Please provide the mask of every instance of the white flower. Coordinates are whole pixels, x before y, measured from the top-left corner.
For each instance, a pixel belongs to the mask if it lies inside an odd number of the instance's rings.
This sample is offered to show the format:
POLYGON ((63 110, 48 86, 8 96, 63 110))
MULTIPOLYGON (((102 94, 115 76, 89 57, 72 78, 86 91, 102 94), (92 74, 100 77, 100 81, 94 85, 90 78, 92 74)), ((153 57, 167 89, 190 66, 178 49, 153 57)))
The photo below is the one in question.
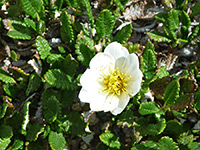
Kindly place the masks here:
POLYGON ((79 96, 81 102, 90 103, 90 109, 93 111, 103 111, 105 112, 110 111, 114 116, 122 112, 128 103, 130 98, 137 94, 141 88, 142 76, 143 76, 141 71, 139 68, 139 62, 138 58, 134 53, 130 54, 127 49, 117 42, 113 42, 106 47, 104 51, 97 54, 93 57, 89 65, 90 69, 86 70, 81 77, 80 82, 82 86, 79 96))

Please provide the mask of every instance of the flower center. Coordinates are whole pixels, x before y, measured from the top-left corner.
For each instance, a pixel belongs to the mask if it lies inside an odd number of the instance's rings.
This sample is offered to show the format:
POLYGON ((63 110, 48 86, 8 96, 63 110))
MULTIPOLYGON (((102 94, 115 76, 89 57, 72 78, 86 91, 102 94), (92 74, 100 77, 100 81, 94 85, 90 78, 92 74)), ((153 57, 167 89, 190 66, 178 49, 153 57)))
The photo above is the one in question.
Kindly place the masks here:
POLYGON ((123 92, 127 94, 128 94, 128 90, 126 89, 127 85, 127 81, 130 80, 131 76, 127 76, 126 74, 120 72, 118 68, 117 68, 113 71, 114 72, 110 71, 109 75, 103 74, 103 79, 102 77, 100 81, 99 81, 103 86, 104 87, 100 89, 100 92, 105 93, 116 95, 118 95, 118 96, 123 92))

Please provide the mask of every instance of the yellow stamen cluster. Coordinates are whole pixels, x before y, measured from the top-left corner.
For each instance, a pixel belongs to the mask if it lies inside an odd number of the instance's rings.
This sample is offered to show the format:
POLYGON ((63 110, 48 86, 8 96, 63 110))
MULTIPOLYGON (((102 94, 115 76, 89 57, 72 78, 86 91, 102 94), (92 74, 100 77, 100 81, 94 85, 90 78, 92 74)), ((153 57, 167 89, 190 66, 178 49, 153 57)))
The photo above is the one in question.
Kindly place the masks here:
POLYGON ((121 73, 117 67, 113 72, 111 70, 110 73, 108 75, 104 73, 102 77, 99 81, 103 86, 104 87, 100 89, 100 92, 110 94, 116 95, 118 96, 123 92, 127 94, 128 94, 128 90, 126 89, 127 85, 127 81, 130 80, 131 76, 127 76, 125 73, 121 73))

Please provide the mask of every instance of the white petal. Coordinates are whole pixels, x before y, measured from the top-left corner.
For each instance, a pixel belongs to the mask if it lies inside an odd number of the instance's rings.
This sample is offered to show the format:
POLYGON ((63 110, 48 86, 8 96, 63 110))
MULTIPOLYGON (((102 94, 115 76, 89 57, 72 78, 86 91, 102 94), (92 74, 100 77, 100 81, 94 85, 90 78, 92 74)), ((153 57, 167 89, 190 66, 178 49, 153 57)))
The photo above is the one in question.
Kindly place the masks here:
POLYGON ((135 81, 129 82, 128 83, 127 87, 126 87, 130 95, 132 96, 136 95, 140 90, 141 88, 142 78, 142 74, 139 79, 139 75, 138 77, 135 81))
POLYGON ((122 57, 117 59, 115 64, 115 68, 117 68, 118 67, 121 73, 125 73, 129 75, 131 75, 134 71, 135 69, 139 69, 139 61, 137 56, 133 53, 129 55, 127 56, 129 57, 122 57))
POLYGON ((118 115, 119 114, 124 110, 130 99, 130 98, 127 94, 123 93, 124 94, 121 94, 119 98, 119 102, 117 107, 110 112, 114 115, 118 115))
POLYGON ((88 103, 90 103, 91 99, 92 101, 92 96, 88 91, 83 88, 82 88, 79 93, 79 96, 78 96, 81 102, 88 103))
POLYGON ((117 107, 119 103, 119 98, 116 96, 112 95, 108 95, 106 98, 106 100, 104 106, 104 112, 111 111, 117 107))
POLYGON ((97 91, 100 87, 101 89, 101 85, 98 83, 98 79, 100 76, 100 74, 94 70, 90 69, 87 69, 83 74, 80 79, 80 82, 83 88, 88 91, 90 92, 93 91, 97 91))
POLYGON ((102 95, 102 94, 97 93, 95 94, 94 95, 94 96, 92 100, 91 102, 90 100, 90 109, 93 111, 103 111, 105 106, 104 106, 106 99, 106 95, 102 95))
POLYGON ((111 68, 115 69, 114 68, 114 59, 111 55, 103 53, 99 53, 95 55, 90 62, 90 69, 98 71, 98 72, 103 69, 104 70, 109 70, 111 68))
POLYGON ((129 54, 128 50, 119 43, 115 42, 110 43, 105 49, 104 52, 106 54, 108 54, 114 57, 115 59, 115 60, 121 57, 127 57, 129 54))

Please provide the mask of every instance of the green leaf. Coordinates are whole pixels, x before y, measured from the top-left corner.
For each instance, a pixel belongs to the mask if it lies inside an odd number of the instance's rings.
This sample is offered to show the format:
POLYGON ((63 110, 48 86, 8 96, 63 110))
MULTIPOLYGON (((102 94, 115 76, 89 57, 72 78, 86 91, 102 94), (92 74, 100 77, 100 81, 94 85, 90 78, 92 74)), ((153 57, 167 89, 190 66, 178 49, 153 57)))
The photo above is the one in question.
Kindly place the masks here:
POLYGON ((143 55, 143 64, 142 68, 141 68, 146 80, 150 80, 154 77, 155 73, 156 66, 157 60, 156 58, 154 49, 155 49, 153 44, 149 42, 148 42, 145 48, 143 55))
POLYGON ((166 104, 170 106, 170 105, 174 104, 179 96, 180 86, 179 82, 178 80, 174 80, 168 84, 165 91, 164 96, 164 100, 166 104))
POLYGON ((194 105, 197 110, 200 110, 200 90, 198 90, 198 91, 194 93, 194 105))
POLYGON ((34 124, 29 126, 27 131, 26 140, 31 141, 29 142, 36 141, 38 138, 39 134, 40 134, 44 131, 44 127, 36 123, 34 124))
POLYGON ((78 62, 75 60, 71 54, 68 54, 63 62, 63 67, 61 67, 64 72, 72 76, 73 75, 75 74, 79 66, 78 62))
POLYGON ((189 29, 191 25, 191 20, 188 14, 183 10, 181 13, 181 19, 182 25, 187 27, 187 29, 189 29))
POLYGON ((167 66, 162 67, 164 66, 160 67, 159 69, 159 72, 156 73, 156 76, 161 79, 162 78, 168 76, 169 76, 169 72, 167 70, 167 66))
POLYGON ((5 92, 9 97, 13 98, 17 97, 17 96, 19 93, 21 89, 19 87, 11 85, 12 84, 5 84, 4 83, 3 88, 5 92))
POLYGON ((0 119, 1 119, 5 116, 8 106, 8 104, 7 103, 3 103, 2 107, 0 104, 0 119))
POLYGON ((120 114, 117 118, 117 125, 119 126, 123 126, 124 122, 125 124, 126 122, 128 127, 132 127, 133 126, 134 118, 133 111, 129 109, 129 110, 122 112, 122 114, 120 114))
POLYGON ((125 26, 119 31, 117 33, 114 37, 112 41, 116 41, 122 44, 126 43, 127 39, 131 37, 132 29, 132 24, 129 24, 125 26))
POLYGON ((78 56, 77 57, 78 60, 81 61, 82 65, 87 66, 89 66, 89 63, 92 58, 95 54, 94 49, 94 41, 92 40, 88 37, 82 34, 79 34, 75 45, 76 50, 75 51, 78 56))
POLYGON ((17 82, 13 79, 15 78, 13 78, 8 74, 10 73, 8 73, 2 69, 0 67, 0 79, 1 81, 7 83, 14 84, 17 82))
POLYGON ((28 124, 30 120, 29 119, 29 106, 31 102, 27 101, 29 102, 26 102, 24 105, 24 117, 22 125, 21 133, 24 135, 26 135, 26 129, 28 124))
POLYGON ((165 23, 167 19, 168 15, 167 12, 161 12, 159 13, 155 16, 155 17, 157 21, 161 23, 165 23))
POLYGON ((41 0, 21 0, 23 10, 24 10, 26 14, 30 15, 31 17, 35 19, 35 18, 39 17, 39 13, 41 12, 43 4, 43 1, 41 0))
POLYGON ((81 136, 85 134, 85 131, 86 123, 85 123, 83 118, 82 115, 81 115, 77 112, 71 112, 68 114, 67 115, 65 119, 66 121, 63 123, 64 131, 69 134, 74 135, 81 136))
POLYGON ((7 35, 12 38, 15 39, 29 40, 31 39, 30 33, 26 33, 22 31, 21 33, 21 31, 13 30, 12 31, 8 31, 7 35))
POLYGON ((200 26, 196 26, 192 32, 192 33, 188 38, 189 43, 190 42, 199 35, 200 31, 200 26))
POLYGON ((199 150, 200 148, 200 143, 198 142, 195 142, 188 144, 188 148, 191 150, 199 150))
POLYGON ((58 133, 51 131, 49 135, 48 139, 50 146, 52 149, 53 150, 63 150, 66 144, 66 141, 62 133, 58 133))
POLYGON ((194 136, 192 134, 188 135, 189 134, 185 132, 183 133, 179 136, 179 139, 177 139, 178 143, 185 145, 186 145, 193 142, 193 140, 194 136))
POLYGON ((200 14, 200 8, 199 10, 200 6, 200 2, 196 2, 194 6, 192 8, 191 6, 192 14, 190 15, 195 16, 197 15, 200 14))
POLYGON ((147 34, 149 37, 151 39, 157 42, 170 43, 171 41, 172 40, 168 38, 168 37, 161 33, 157 32, 147 32, 147 34))
POLYGON ((107 133, 102 133, 99 137, 102 142, 108 146, 112 148, 119 149, 120 149, 121 143, 120 145, 119 139, 120 138, 114 135, 114 134, 110 132, 105 132, 107 133))
POLYGON ((159 141, 158 146, 157 144, 158 150, 179 150, 178 146, 176 146, 176 144, 173 140, 172 138, 165 136, 166 137, 162 137, 159 141))
POLYGON ((181 9, 179 10, 183 9, 183 8, 185 4, 185 0, 176 0, 176 5, 177 9, 181 9))
POLYGON ((0 138, 11 138, 13 136, 13 132, 11 127, 7 125, 2 124, 0 127, 0 138))
POLYGON ((124 11, 124 8, 121 2, 121 0, 114 0, 114 1, 117 6, 118 7, 122 10, 120 11, 124 11))
POLYGON ((142 115, 153 114, 159 111, 159 108, 154 104, 156 103, 150 102, 142 102, 139 109, 139 113, 142 115))
POLYGON ((131 150, 157 150, 155 142, 151 141, 145 141, 144 143, 138 144, 134 147, 131 148, 131 150))
POLYGON ((171 106, 170 108, 173 110, 183 110, 189 106, 190 104, 191 106, 191 103, 193 99, 193 98, 192 94, 184 94, 186 95, 181 95, 177 98, 176 102, 172 105, 171 106))
POLYGON ((0 137, 0 146, 1 150, 6 150, 7 147, 11 141, 10 138, 5 138, 1 139, 0 137))
POLYGON ((115 16, 112 15, 112 11, 111 13, 110 10, 106 9, 102 11, 101 11, 96 21, 96 31, 99 38, 99 39, 104 38, 110 38, 110 36, 113 31, 113 30, 115 23, 115 16))
POLYGON ((73 78, 70 76, 66 74, 62 71, 59 69, 50 69, 45 73, 44 77, 47 83, 52 86, 57 88, 66 89, 73 90, 77 88, 77 86, 75 82, 73 82, 73 78))
POLYGON ((28 28, 24 22, 15 20, 8 20, 8 22, 10 29, 7 34, 10 37, 14 39, 30 40, 32 35, 32 31, 28 28))
POLYGON ((90 5, 90 1, 88 0, 83 0, 84 3, 87 11, 90 23, 91 23, 91 27, 94 28, 94 20, 91 7, 90 5))
POLYGON ((163 132, 166 127, 166 120, 163 118, 156 118, 155 120, 155 115, 153 116, 148 116, 148 118, 141 117, 136 120, 136 125, 135 123, 136 130, 140 132, 140 134, 144 136, 149 135, 157 135, 163 132))
POLYGON ((22 140, 16 139, 15 138, 13 145, 12 146, 12 150, 16 150, 23 149, 24 142, 22 140))
POLYGON ((168 16, 167 20, 169 32, 171 36, 174 40, 177 40, 177 36, 175 30, 178 30, 179 26, 179 17, 178 16, 180 12, 179 10, 171 9, 169 13, 168 12, 168 16))
POLYGON ((49 97, 46 101, 46 103, 42 101, 43 110, 44 118, 47 121, 45 122, 51 123, 55 121, 61 114, 61 107, 59 102, 55 96, 53 96, 49 97))
POLYGON ((29 94, 34 92, 37 91, 40 86, 41 82, 41 79, 39 75, 35 73, 36 74, 31 74, 29 78, 29 81, 28 86, 26 90, 26 96, 30 95, 29 94))
POLYGON ((167 123, 166 130, 165 128, 165 133, 169 134, 170 135, 177 135, 177 136, 181 134, 182 132, 183 134, 183 127, 181 123, 176 120, 169 120, 167 123))
POLYGON ((51 47, 50 47, 48 42, 47 41, 47 40, 40 36, 38 36, 36 40, 36 47, 41 57, 41 59, 45 59, 47 56, 51 54, 50 51, 51 51, 51 47))
POLYGON ((11 59, 16 62, 17 61, 17 57, 18 57, 16 52, 13 50, 11 50, 11 59))
POLYGON ((63 41, 67 44, 72 44, 72 43, 74 40, 74 35, 73 30, 71 25, 71 21, 69 16, 67 12, 65 11, 63 11, 60 18, 61 23, 62 23, 60 31, 61 36, 63 41))
POLYGON ((36 23, 32 20, 28 18, 24 18, 24 22, 26 25, 28 27, 34 30, 35 32, 36 30, 36 23))

